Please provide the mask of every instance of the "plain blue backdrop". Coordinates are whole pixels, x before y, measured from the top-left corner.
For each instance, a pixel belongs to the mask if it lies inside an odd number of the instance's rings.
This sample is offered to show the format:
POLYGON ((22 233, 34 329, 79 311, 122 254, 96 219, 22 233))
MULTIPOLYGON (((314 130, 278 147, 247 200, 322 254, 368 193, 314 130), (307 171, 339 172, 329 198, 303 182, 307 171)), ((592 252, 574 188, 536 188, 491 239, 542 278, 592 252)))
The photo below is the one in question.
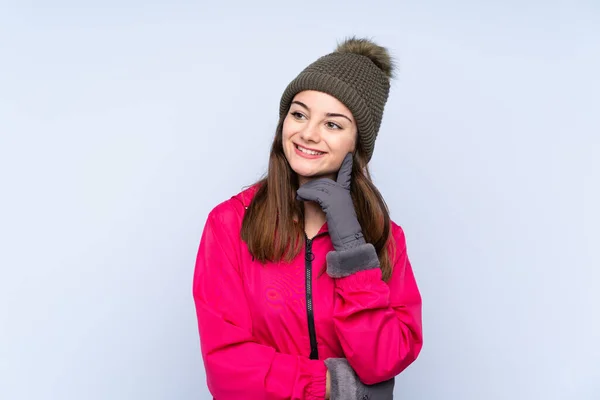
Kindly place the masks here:
POLYGON ((398 76, 393 85, 371 166, 375 182, 384 194, 394 220, 405 228, 409 253, 423 297, 424 347, 420 358, 397 379, 397 398, 435 400, 600 399, 600 259, 598 255, 600 187, 600 4, 596 1, 360 1, 246 2, 123 1, 85 2, 0 1, 0 396, 1 400, 209 399, 200 352, 191 288, 194 259, 205 219, 210 209, 259 177, 265 170, 282 90, 301 69, 349 35, 367 36, 388 47, 398 61, 398 76))

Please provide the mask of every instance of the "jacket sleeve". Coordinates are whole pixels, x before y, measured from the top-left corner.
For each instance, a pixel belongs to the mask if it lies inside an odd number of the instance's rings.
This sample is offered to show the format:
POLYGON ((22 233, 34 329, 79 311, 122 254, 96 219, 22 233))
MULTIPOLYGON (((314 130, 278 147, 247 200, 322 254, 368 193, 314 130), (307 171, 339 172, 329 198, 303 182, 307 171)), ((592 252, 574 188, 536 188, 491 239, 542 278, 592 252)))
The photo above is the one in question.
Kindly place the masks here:
POLYGON ((394 260, 392 276, 387 283, 383 281, 374 247, 368 243, 373 254, 363 253, 357 257, 350 258, 346 255, 328 253, 328 273, 332 263, 335 269, 343 268, 345 261, 353 272, 346 276, 334 277, 335 282, 334 325, 345 355, 362 382, 366 384, 376 384, 387 380, 399 374, 416 359, 422 348, 422 335, 421 298, 407 254, 405 237, 401 228, 394 224, 392 230, 396 248, 391 254, 394 260))
POLYGON ((233 232, 226 227, 239 226, 231 223, 231 218, 239 218, 232 206, 226 210, 218 206, 209 214, 200 243, 195 268, 193 283, 193 294, 197 316, 201 349, 209 391, 218 400, 259 399, 263 400, 296 399, 325 399, 326 369, 323 361, 279 353, 272 347, 260 344, 253 338, 251 316, 237 262, 239 242, 239 232, 233 232))

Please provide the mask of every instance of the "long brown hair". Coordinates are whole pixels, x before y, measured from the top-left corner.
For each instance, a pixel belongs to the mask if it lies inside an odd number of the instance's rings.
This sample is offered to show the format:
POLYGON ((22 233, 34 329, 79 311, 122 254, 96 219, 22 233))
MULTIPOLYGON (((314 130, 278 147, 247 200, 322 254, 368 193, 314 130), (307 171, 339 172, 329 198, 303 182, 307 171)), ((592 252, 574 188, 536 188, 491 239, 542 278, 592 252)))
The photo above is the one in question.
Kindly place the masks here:
MULTIPOLYGON (((255 259, 261 262, 291 262, 302 250, 304 239, 304 215, 303 202, 296 200, 296 192, 299 186, 297 174, 292 170, 283 151, 282 134, 284 115, 279 121, 271 149, 267 174, 253 185, 258 185, 258 189, 244 216, 241 232, 241 237, 247 244, 249 250, 255 259)), ((382 196, 372 181, 360 142, 357 140, 357 150, 354 157, 351 186, 351 193, 358 220, 362 228, 365 240, 373 245, 377 252, 384 281, 390 278, 392 270, 392 257, 390 253, 394 249, 391 234, 389 211, 382 196)))

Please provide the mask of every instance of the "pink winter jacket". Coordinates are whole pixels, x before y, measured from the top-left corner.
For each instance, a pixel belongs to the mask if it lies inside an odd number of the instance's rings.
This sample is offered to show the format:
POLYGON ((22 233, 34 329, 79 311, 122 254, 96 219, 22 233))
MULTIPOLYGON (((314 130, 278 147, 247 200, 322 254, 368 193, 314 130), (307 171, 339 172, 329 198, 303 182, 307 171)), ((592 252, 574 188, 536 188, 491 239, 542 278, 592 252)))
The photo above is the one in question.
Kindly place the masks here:
POLYGON ((356 272, 350 276, 334 279, 325 273, 326 254, 334 250, 325 224, 314 238, 307 240, 305 248, 293 262, 262 264, 254 260, 240 236, 243 214, 257 188, 252 187, 219 204, 209 213, 199 246, 193 282, 193 293, 197 314, 201 347, 209 391, 216 400, 291 399, 325 399, 326 369, 324 360, 331 357, 345 357, 363 383, 372 384, 387 380, 399 374, 417 358, 422 346, 421 313, 421 298, 407 254, 404 233, 398 225, 391 223, 396 246, 392 277, 387 283, 382 280, 380 268, 356 272))

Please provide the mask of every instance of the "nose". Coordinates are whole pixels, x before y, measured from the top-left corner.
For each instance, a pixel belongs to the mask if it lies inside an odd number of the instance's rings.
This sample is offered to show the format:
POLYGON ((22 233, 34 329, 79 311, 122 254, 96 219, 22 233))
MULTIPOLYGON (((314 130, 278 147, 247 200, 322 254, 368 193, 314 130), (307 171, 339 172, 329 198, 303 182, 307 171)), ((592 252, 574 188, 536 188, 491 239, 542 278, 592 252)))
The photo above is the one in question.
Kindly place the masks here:
POLYGON ((309 123, 304 126, 300 133, 300 136, 304 141, 309 142, 313 142, 318 143, 320 140, 320 133, 318 129, 318 126, 309 123))

